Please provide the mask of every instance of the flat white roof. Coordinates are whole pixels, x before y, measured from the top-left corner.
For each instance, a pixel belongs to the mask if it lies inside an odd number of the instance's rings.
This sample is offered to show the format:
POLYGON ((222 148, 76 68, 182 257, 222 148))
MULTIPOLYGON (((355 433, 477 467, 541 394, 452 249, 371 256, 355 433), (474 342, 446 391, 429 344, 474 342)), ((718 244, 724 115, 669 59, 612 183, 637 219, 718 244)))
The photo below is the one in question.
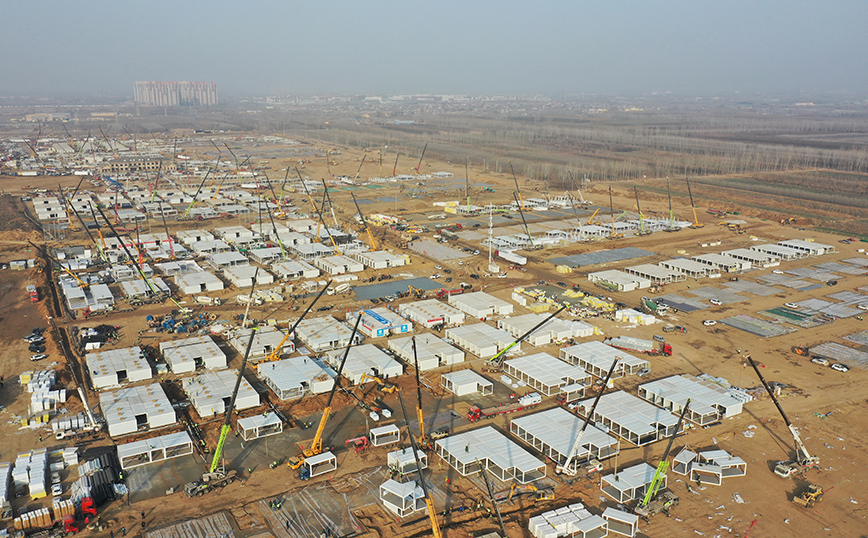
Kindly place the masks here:
POLYGON ((615 371, 623 371, 623 366, 636 367, 644 367, 648 365, 648 361, 634 356, 623 350, 618 349, 598 341, 590 341, 567 347, 561 349, 562 354, 569 355, 580 359, 606 372, 607 372, 616 358, 619 359, 619 365, 615 371))
MULTIPOLYGON (((191 402, 201 415, 207 416, 214 412, 223 413, 225 409, 225 401, 232 396, 238 375, 238 370, 232 370, 206 371, 197 375, 183 379, 182 383, 185 391, 191 402)), ((254 407, 260 403, 259 395, 247 381, 246 379, 242 378, 235 404, 238 410, 254 407)))
POLYGON ((676 269, 677 270, 687 272, 703 273, 704 274, 709 272, 709 266, 693 260, 680 258, 676 258, 660 262, 662 267, 665 264, 676 269))
MULTIPOLYGON (((581 418, 560 406, 547 410, 513 419, 511 422, 526 431, 536 439, 547 445, 566 458, 585 421, 581 418)), ((591 445, 598 447, 608 447, 619 443, 618 439, 589 424, 584 433, 580 447, 574 456, 580 460, 589 454, 591 445)))
POLYGON ((147 373, 149 378, 152 374, 152 370, 140 347, 136 346, 134 347, 110 350, 88 353, 86 357, 87 366, 92 378, 98 376, 116 375, 120 371, 126 371, 129 378, 131 373, 147 373))
POLYGON ((99 394, 100 407, 108 425, 117 424, 133 420, 139 415, 145 415, 151 419, 159 416, 171 414, 174 418, 175 413, 167 396, 159 383, 154 383, 147 385, 126 387, 112 391, 106 391, 99 394))
MULTIPOLYGON (((668 411, 657 407, 635 396, 623 391, 616 391, 605 394, 601 397, 595 412, 605 420, 614 422, 640 436, 652 433, 656 435, 658 431, 656 424, 674 427, 677 423, 677 418, 668 411)), ((585 414, 589 411, 594 398, 580 401, 580 410, 585 414)))
POLYGON ((122 461, 128 457, 144 453, 148 453, 156 449, 163 449, 163 450, 192 442, 189 435, 186 431, 181 431, 160 436, 117 445, 118 458, 122 461))
POLYGON ((463 311, 443 301, 434 299, 425 300, 402 304, 398 307, 400 312, 405 315, 412 315, 418 319, 432 322, 441 318, 459 316, 463 319, 465 315, 463 311))
POLYGON ((507 302, 487 293, 479 291, 480 292, 467 293, 459 295, 451 295, 449 298, 449 303, 456 306, 461 309, 478 310, 485 310, 493 307, 497 309, 508 307, 512 307, 511 303, 507 302))
POLYGON ((241 265, 249 264, 248 258, 238 252, 232 251, 227 252, 219 252, 211 254, 209 258, 215 265, 221 265, 235 263, 241 265))
POLYGON ((516 468, 523 473, 531 472, 545 466, 544 462, 531 454, 521 446, 490 426, 486 426, 478 429, 451 435, 435 442, 445 450, 460 463, 466 466, 472 465, 477 461, 487 461, 505 470, 516 468))
POLYGON ((161 342, 159 346, 161 353, 168 364, 179 364, 187 362, 193 362, 197 359, 205 360, 211 358, 222 358, 225 365, 226 355, 210 336, 200 335, 178 340, 161 342))
POLYGON ((564 385, 572 383, 584 382, 585 385, 589 384, 591 376, 585 370, 580 367, 572 365, 546 353, 539 353, 507 360, 506 365, 539 382, 544 385, 551 386, 564 385))
POLYGON ((333 374, 324 369, 318 361, 306 356, 299 356, 280 360, 260 363, 256 366, 258 375, 263 378, 267 377, 276 388, 282 391, 301 390, 305 388, 304 384, 310 385, 314 380, 325 381, 333 374))
MULTIPOLYGON (((480 346, 495 344, 500 348, 504 347, 512 343, 515 339, 509 332, 494 327, 485 323, 476 323, 471 325, 466 325, 450 328, 446 330, 447 337, 453 338, 460 338, 468 341, 480 346)), ((520 348, 520 343, 511 349, 519 352, 520 348)))
POLYGON ((589 273, 589 278, 599 279, 623 285, 639 284, 648 280, 635 275, 630 274, 620 270, 611 269, 589 273))
POLYGON ((472 385, 475 386, 493 386, 493 383, 476 372, 471 369, 466 369, 442 374, 442 378, 449 380, 454 386, 472 385))
POLYGON ((627 267, 627 270, 636 272, 654 279, 665 280, 682 274, 680 273, 657 265, 649 264, 641 264, 639 265, 627 267))
POLYGON ((282 422, 276 413, 270 412, 263 415, 259 414, 244 418, 240 418, 237 422, 240 429, 248 430, 278 424, 282 422))
MULTIPOLYGON (((361 375, 362 373, 371 372, 375 369, 382 376, 388 374, 390 370, 397 368, 403 370, 403 366, 380 349, 372 344, 365 344, 356 346, 350 348, 344 368, 344 373, 361 375)), ((335 369, 339 368, 345 349, 330 352, 328 360, 329 364, 335 369)))
POLYGON ((296 333, 300 339, 311 346, 314 342, 329 342, 341 340, 348 340, 352 334, 352 328, 345 323, 331 316, 325 316, 314 318, 305 318, 296 326, 296 333))
POLYGON ((722 409, 731 408, 742 404, 723 388, 714 386, 708 382, 704 383, 697 378, 685 374, 672 376, 640 385, 640 389, 675 403, 683 407, 690 398, 690 412, 704 415, 714 413, 722 413, 722 409))
POLYGON ((713 253, 709 253, 693 256, 692 259, 705 261, 718 266, 729 267, 741 265, 743 262, 725 254, 713 253))

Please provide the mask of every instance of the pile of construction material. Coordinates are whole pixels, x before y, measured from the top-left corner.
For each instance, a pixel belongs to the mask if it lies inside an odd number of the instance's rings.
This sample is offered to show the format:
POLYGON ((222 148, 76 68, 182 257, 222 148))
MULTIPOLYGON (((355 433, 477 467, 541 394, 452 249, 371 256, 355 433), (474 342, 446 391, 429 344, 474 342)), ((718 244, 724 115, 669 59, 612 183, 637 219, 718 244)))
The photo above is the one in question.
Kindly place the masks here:
POLYGON ((559 509, 545 512, 528 520, 528 529, 535 538, 555 538, 563 536, 605 536, 608 531, 608 522, 601 517, 590 513, 580 502, 559 509))
POLYGON ((20 453, 16 459, 12 473, 13 482, 16 489, 27 487, 30 495, 34 500, 47 496, 46 482, 47 470, 47 449, 38 449, 30 452, 20 453))

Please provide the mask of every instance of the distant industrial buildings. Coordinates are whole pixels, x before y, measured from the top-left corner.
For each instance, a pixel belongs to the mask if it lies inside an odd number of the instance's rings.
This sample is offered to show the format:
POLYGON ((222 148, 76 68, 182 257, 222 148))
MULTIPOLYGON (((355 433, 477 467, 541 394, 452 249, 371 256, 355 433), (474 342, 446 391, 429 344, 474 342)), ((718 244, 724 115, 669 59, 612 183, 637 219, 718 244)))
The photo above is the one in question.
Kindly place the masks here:
POLYGON ((136 105, 157 106, 187 106, 191 105, 206 106, 216 106, 218 102, 216 83, 210 82, 169 82, 146 81, 135 83, 135 101, 136 105))

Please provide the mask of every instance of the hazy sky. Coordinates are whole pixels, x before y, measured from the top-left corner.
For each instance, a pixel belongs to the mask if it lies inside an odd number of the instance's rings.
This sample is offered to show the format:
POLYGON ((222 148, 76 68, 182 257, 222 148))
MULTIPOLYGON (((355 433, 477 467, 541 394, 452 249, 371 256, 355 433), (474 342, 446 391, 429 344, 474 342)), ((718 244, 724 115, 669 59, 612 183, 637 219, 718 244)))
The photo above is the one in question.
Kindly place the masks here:
POLYGON ((740 0, 714 1, 624 0, 512 1, 508 0, 420 1, 337 0, 329 1, 127 1, 4 2, 0 25, 3 74, 0 78, 0 95, 40 94, 132 94, 135 80, 201 80, 217 82, 220 94, 323 93, 517 93, 544 92, 633 94, 668 91, 681 94, 720 94, 736 92, 863 92, 867 89, 868 1, 740 0))

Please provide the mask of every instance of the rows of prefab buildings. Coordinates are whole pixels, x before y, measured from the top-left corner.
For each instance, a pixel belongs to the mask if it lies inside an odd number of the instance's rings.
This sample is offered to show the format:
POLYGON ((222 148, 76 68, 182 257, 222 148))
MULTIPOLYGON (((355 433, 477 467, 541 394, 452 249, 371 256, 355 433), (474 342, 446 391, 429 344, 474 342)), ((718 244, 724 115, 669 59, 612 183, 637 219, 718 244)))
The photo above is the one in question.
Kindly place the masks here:
POLYGON ((792 261, 836 252, 835 247, 805 240, 791 239, 772 244, 758 244, 746 249, 742 248, 728 250, 717 253, 708 253, 662 261, 656 264, 642 264, 626 267, 622 270, 613 269, 588 273, 588 280, 624 292, 677 282, 684 281, 690 278, 720 278, 723 273, 738 274, 754 268, 767 268, 779 266, 782 261, 792 261))

